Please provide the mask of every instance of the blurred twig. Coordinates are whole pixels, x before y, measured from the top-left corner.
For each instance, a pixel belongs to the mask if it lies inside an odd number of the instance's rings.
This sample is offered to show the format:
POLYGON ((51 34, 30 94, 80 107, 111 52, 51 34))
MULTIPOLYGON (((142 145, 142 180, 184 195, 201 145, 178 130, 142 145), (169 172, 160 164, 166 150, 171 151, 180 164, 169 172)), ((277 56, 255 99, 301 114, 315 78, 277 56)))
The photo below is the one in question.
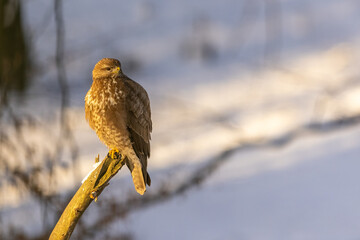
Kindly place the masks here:
POLYGON ((282 44, 282 22, 283 24, 282 17, 282 3, 277 0, 264 0, 264 9, 265 17, 264 21, 265 25, 265 34, 264 55, 264 59, 266 64, 272 64, 277 61, 280 57, 282 44))
POLYGON ((360 123, 360 114, 358 115, 336 119, 324 123, 318 122, 312 122, 299 128, 295 129, 275 138, 259 141, 245 141, 239 142, 236 146, 226 149, 210 159, 203 165, 194 171, 182 181, 174 184, 172 184, 167 180, 162 183, 160 188, 155 192, 146 194, 141 198, 129 198, 124 202, 120 204, 117 202, 110 202, 106 204, 106 209, 102 210, 102 216, 99 216, 95 222, 86 228, 86 230, 81 234, 84 236, 89 236, 104 227, 109 223, 130 213, 159 203, 167 200, 179 195, 183 194, 193 188, 202 184, 205 180, 209 178, 213 172, 217 170, 219 166, 223 164, 230 159, 231 156, 240 151, 261 150, 268 148, 278 148, 286 146, 303 137, 329 133, 341 130, 345 128, 353 127, 360 123))
POLYGON ((58 143, 56 156, 60 159, 62 154, 63 146, 62 141, 65 140, 69 141, 69 145, 71 149, 73 163, 76 159, 78 154, 78 149, 70 128, 69 121, 66 112, 66 110, 69 104, 69 89, 67 81, 65 64, 64 61, 64 39, 65 35, 64 22, 62 12, 62 0, 55 0, 54 9, 56 28, 56 55, 55 57, 57 73, 57 80, 59 84, 61 93, 61 110, 60 115, 61 127, 60 132, 61 136, 58 143))

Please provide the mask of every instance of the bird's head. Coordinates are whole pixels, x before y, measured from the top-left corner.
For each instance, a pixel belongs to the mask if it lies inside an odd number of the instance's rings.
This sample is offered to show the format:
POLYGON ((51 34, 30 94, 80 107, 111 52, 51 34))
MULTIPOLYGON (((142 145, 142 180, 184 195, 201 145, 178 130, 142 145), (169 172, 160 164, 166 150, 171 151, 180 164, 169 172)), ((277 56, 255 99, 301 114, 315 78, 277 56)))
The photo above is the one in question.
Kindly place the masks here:
POLYGON ((108 58, 104 58, 100 60, 95 66, 92 73, 93 75, 93 79, 108 78, 113 78, 120 75, 122 73, 120 61, 116 59, 108 58))

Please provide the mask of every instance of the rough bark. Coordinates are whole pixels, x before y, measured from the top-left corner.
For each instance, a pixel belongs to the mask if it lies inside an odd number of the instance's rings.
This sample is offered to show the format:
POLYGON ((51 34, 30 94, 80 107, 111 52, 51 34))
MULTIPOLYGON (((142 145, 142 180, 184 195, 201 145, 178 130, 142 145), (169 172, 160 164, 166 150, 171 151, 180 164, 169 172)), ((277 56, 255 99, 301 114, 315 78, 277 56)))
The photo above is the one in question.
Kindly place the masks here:
POLYGON ((71 200, 63 212, 61 216, 53 230, 49 238, 51 240, 65 240, 69 239, 77 223, 84 212, 94 199, 97 200, 97 198, 108 184, 111 178, 121 169, 124 164, 124 159, 119 155, 117 154, 112 158, 109 153, 100 164, 88 177, 80 187, 71 200))

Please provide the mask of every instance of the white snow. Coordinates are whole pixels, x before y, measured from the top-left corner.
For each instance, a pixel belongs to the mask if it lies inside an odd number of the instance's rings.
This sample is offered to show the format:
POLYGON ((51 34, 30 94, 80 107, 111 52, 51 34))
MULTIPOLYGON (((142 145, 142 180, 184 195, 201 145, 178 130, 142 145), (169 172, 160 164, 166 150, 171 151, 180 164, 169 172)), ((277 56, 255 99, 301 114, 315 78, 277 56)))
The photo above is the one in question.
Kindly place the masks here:
POLYGON ((102 160, 98 162, 97 161, 94 165, 93 163, 93 169, 85 176, 81 182, 82 183, 84 183, 88 178, 91 173, 101 164, 103 160, 102 160))
MULTIPOLYGON (((193 189, 185 195, 136 213, 130 217, 130 227, 137 239, 273 239, 356 239, 360 234, 360 225, 357 220, 360 212, 357 206, 360 199, 359 190, 357 184, 359 177, 358 170, 360 166, 359 155, 360 127, 343 132, 319 137, 302 139, 284 149, 274 150, 268 150, 236 154, 217 171, 202 187, 193 189), (156 220, 156 227, 149 223, 156 220), (137 226, 142 226, 139 232, 137 226)), ((124 224, 120 221, 118 225, 124 224)))

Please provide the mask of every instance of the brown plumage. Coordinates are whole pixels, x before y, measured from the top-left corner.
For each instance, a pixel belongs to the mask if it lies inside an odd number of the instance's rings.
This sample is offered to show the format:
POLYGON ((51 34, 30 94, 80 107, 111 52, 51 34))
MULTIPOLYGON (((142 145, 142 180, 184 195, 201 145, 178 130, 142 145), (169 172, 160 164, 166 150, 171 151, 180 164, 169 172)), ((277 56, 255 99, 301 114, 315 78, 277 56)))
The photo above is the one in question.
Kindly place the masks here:
POLYGON ((126 157, 126 163, 131 172, 135 188, 138 193, 142 195, 146 190, 146 184, 150 186, 151 180, 147 170, 147 158, 150 157, 150 134, 152 130, 150 103, 147 93, 143 87, 122 73, 120 62, 116 59, 104 58, 95 65, 93 72, 93 83, 85 98, 85 116, 91 128, 95 130, 99 138, 109 149, 118 151, 124 157, 126 157))

